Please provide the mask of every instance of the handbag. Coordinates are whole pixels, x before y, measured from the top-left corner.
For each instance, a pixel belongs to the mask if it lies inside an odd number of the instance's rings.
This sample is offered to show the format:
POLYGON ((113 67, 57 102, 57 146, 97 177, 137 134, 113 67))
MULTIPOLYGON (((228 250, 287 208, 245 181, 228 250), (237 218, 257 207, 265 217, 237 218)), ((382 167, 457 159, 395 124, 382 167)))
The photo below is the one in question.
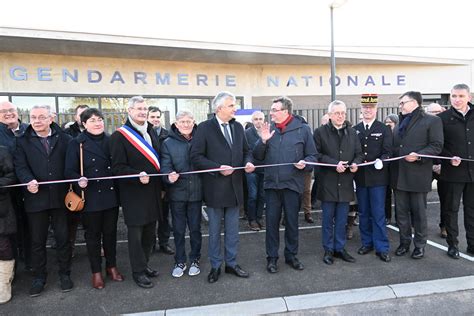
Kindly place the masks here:
MULTIPOLYGON (((81 189, 81 196, 80 196, 73 191, 73 186, 74 185, 70 184, 68 192, 65 197, 65 205, 68 210, 72 212, 75 212, 82 211, 85 205, 84 190, 81 189)), ((80 143, 80 172, 81 178, 83 175, 83 154, 82 143, 80 143)))

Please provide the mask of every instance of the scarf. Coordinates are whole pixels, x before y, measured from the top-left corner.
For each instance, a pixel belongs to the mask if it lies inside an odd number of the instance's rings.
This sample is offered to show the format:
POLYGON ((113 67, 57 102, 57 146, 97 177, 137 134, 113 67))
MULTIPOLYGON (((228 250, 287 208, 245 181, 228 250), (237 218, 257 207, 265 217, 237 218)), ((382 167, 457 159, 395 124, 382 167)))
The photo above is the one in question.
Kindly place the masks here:
POLYGON ((286 120, 280 123, 275 123, 276 128, 281 129, 279 130, 283 133, 289 123, 292 121, 293 117, 291 114, 290 114, 286 120))
POLYGON ((151 146, 153 146, 151 138, 147 131, 148 127, 148 122, 144 122, 146 123, 142 125, 139 125, 136 123, 129 117, 129 121, 134 128, 141 133, 146 142, 151 146))

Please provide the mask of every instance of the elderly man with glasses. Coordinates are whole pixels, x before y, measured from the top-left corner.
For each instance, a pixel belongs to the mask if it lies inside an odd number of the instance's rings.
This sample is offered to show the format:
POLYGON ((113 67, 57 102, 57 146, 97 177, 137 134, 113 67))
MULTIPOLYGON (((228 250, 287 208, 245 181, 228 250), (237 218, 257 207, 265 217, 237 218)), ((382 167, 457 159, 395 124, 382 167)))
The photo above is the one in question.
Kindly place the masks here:
POLYGON ((391 186, 395 192, 396 218, 400 233, 400 244, 395 253, 398 256, 403 256, 409 251, 412 240, 412 226, 415 230, 414 241, 415 248, 411 255, 412 259, 419 259, 424 256, 427 239, 427 217, 426 213, 427 205, 426 195, 431 189, 433 162, 431 158, 422 158, 417 155, 436 155, 441 152, 443 145, 443 132, 442 123, 439 117, 427 114, 422 110, 422 96, 420 92, 414 91, 408 91, 400 96, 399 101, 400 111, 399 122, 394 129, 394 137, 393 156, 406 156, 392 163, 390 167, 391 177, 391 186))

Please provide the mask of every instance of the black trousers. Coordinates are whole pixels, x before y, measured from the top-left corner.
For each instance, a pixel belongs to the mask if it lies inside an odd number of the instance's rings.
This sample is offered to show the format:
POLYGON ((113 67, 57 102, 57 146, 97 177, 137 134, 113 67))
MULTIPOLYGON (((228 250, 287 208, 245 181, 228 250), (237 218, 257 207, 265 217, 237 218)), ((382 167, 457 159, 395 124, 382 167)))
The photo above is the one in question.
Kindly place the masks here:
POLYGON ((159 246, 163 246, 168 245, 168 244, 170 237, 170 232, 171 230, 169 222, 170 205, 168 200, 163 198, 162 203, 162 219, 159 219, 157 223, 158 225, 157 232, 158 238, 158 242, 159 246))
POLYGON ((116 251, 118 211, 118 207, 114 207, 106 210, 91 212, 84 212, 82 215, 82 220, 85 231, 85 240, 92 273, 97 273, 102 271, 101 245, 103 246, 106 263, 106 268, 115 267, 116 265, 116 251))
POLYGON ((469 247, 474 247, 474 183, 462 183, 448 182, 446 187, 446 193, 445 197, 446 201, 446 208, 445 212, 446 214, 445 221, 446 219, 447 241, 448 245, 453 246, 458 246, 458 241, 459 230, 458 225, 458 216, 461 198, 462 196, 464 213, 464 227, 465 225, 467 243, 469 247))
POLYGON ((411 227, 413 226, 415 230, 414 245, 418 248, 425 248, 427 241, 427 217, 426 213, 427 205, 427 192, 410 192, 398 190, 394 190, 396 207, 396 220, 399 227, 400 235, 400 244, 407 246, 411 245, 412 235, 411 227))
POLYGON ((12 202, 15 212, 17 223, 17 233, 11 236, 11 240, 13 251, 14 257, 17 259, 24 260, 25 267, 31 267, 31 241, 30 232, 28 226, 28 221, 26 213, 24 209, 23 197, 21 190, 17 188, 11 191, 12 202))
POLYGON ((446 227, 446 218, 448 215, 446 211, 446 206, 447 208, 446 201, 446 195, 448 191, 448 189, 449 183, 445 181, 439 180, 437 180, 437 187, 438 195, 440 203, 440 220, 439 227, 441 228, 446 227))
POLYGON ((7 261, 12 260, 14 259, 14 255, 12 246, 11 241, 11 236, 7 235, 0 235, 0 260, 3 261, 7 261))
POLYGON ((127 226, 128 230, 128 245, 129 255, 132 271, 135 274, 139 274, 143 273, 148 265, 149 258, 156 238, 155 229, 156 231, 156 222, 152 222, 145 225, 137 226, 127 226))
POLYGON ((66 209, 50 209, 39 212, 31 212, 27 213, 29 224, 31 239, 32 265, 33 271, 33 277, 37 278, 46 279, 47 275, 46 265, 47 263, 47 258, 46 243, 50 221, 52 225, 57 246, 56 250, 59 267, 59 275, 70 275, 71 259, 71 249, 68 238, 67 212, 66 209))

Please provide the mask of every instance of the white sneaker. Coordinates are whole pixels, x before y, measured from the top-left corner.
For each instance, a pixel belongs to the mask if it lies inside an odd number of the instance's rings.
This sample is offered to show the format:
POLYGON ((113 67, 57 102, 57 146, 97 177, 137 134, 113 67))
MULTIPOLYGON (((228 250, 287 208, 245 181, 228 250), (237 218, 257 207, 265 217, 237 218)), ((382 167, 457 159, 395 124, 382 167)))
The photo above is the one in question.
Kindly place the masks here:
POLYGON ((200 261, 196 260, 192 262, 189 270, 188 273, 189 276, 195 276, 199 274, 200 274, 201 270, 200 272, 199 262, 200 261))
POLYGON ((182 277, 184 273, 187 268, 186 264, 184 263, 178 263, 174 265, 174 268, 172 272, 172 276, 176 278, 182 277))

